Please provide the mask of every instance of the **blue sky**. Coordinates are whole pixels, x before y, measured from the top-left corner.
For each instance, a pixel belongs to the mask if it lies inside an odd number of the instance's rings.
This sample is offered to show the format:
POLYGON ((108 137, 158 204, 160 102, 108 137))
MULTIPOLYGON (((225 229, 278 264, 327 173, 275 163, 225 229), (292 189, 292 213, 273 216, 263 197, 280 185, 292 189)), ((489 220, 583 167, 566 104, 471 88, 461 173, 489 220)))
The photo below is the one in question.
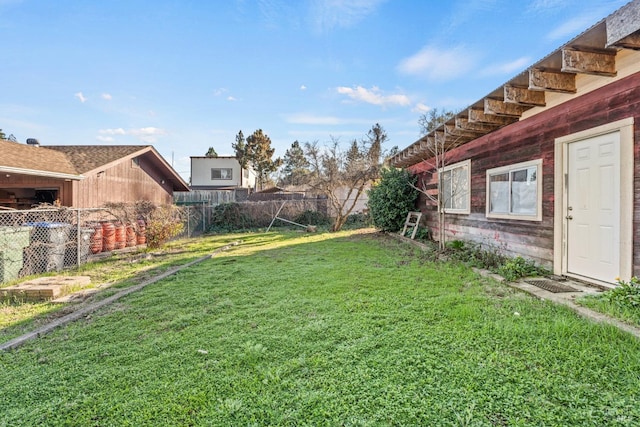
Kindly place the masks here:
POLYGON ((388 132, 387 149, 395 145, 404 148, 419 137, 418 117, 431 108, 460 110, 482 97, 626 3, 626 0, 421 0, 0 0, 0 46, 3 59, 0 71, 0 129, 22 141, 34 136, 44 145, 85 144, 152 144, 187 181, 189 177, 189 157, 203 155, 211 145, 221 155, 232 155, 231 145, 240 129, 247 136, 260 127, 270 138, 280 157, 294 140, 326 142, 335 137, 345 144, 362 137, 377 122, 388 132))

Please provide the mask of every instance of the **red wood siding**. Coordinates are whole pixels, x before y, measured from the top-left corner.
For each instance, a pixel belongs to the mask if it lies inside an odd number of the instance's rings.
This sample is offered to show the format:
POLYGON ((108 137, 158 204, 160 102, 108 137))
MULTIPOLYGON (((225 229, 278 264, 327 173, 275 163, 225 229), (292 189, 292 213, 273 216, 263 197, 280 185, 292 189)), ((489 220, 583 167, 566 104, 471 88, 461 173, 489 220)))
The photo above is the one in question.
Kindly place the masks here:
POLYGON ((98 171, 85 175, 85 179, 74 183, 74 207, 87 208, 100 207, 109 202, 134 202, 140 200, 147 200, 159 205, 172 203, 173 199, 171 186, 167 183, 162 184, 163 176, 141 156, 138 166, 133 165, 132 161, 128 159, 102 171, 98 171))
MULTIPOLYGON (((635 145, 634 212, 634 275, 640 272, 640 164, 640 149, 637 143, 640 139, 639 125, 640 121, 640 72, 558 106, 479 138, 450 152, 449 164, 471 158, 471 215, 447 215, 446 234, 448 239, 472 240, 496 247, 511 255, 518 254, 532 258, 545 265, 551 266, 553 261, 554 168, 554 144, 556 138, 629 117, 635 117, 636 123, 634 133, 635 145), (542 174, 543 183, 542 205, 543 217, 542 222, 486 218, 486 170, 536 159, 543 159, 542 174)), ((436 188, 436 177, 424 162, 409 168, 427 182, 431 188, 436 188)), ((437 234, 437 217, 435 213, 435 206, 427 205, 422 195, 419 206, 425 214, 428 226, 437 234)))

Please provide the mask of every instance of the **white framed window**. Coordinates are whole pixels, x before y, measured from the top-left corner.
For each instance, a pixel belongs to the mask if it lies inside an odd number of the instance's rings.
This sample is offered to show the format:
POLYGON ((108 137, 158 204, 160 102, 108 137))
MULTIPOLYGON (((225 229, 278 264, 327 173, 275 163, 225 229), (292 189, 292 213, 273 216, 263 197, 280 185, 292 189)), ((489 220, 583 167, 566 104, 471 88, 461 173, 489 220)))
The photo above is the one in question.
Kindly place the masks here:
POLYGON ((471 159, 451 165, 442 168, 441 186, 442 184, 441 201, 446 213, 465 214, 470 214, 470 181, 471 159))
POLYGON ((503 218, 542 221, 542 159, 535 160, 487 170, 486 174, 487 188, 486 214, 487 218, 503 218))
POLYGON ((211 179, 214 180, 232 180, 232 168, 212 168, 211 171, 211 179))

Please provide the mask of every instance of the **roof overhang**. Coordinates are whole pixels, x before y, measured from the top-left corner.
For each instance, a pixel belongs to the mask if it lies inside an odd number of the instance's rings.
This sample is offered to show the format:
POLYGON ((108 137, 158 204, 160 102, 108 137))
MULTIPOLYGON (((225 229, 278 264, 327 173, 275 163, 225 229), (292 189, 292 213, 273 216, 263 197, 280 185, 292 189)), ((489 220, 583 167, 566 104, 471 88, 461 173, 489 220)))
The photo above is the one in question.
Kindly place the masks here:
POLYGON ((165 171, 168 180, 172 185, 173 191, 190 191, 190 188, 188 184, 173 168, 159 153, 153 146, 150 146, 148 151, 153 153, 154 162, 165 171))
POLYGON ((149 145, 131 153, 126 156, 119 158, 109 163, 102 165, 90 171, 86 172, 88 174, 97 173, 116 165, 124 160, 130 160, 136 157, 146 155, 154 166, 160 170, 164 176, 164 180, 170 183, 173 191, 190 191, 189 185, 187 183, 160 154, 153 146, 149 145))
POLYGON ((35 176, 58 179, 70 180, 74 180, 78 181, 84 179, 84 176, 71 174, 53 172, 49 171, 35 170, 20 168, 5 166, 0 166, 0 173, 13 174, 17 174, 35 176))
POLYGON ((482 98, 456 114, 452 118, 391 157, 389 161, 393 167, 409 167, 433 157, 434 148, 438 145, 443 146, 447 149, 465 144, 520 120, 524 113, 532 108, 546 106, 545 95, 549 91, 577 95, 576 80, 577 74, 587 74, 607 78, 616 77, 616 56, 619 50, 625 49, 640 50, 640 0, 634 0, 612 14, 482 98))

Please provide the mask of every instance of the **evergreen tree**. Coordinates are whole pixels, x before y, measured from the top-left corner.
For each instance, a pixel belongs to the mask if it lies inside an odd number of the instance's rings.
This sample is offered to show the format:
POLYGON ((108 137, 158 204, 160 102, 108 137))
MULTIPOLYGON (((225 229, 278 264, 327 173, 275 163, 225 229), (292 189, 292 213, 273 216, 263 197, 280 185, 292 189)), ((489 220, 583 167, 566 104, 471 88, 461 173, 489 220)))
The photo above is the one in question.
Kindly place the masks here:
POLYGON ((299 185, 306 182, 309 172, 309 163, 305 157, 304 151, 297 140, 292 143, 290 148, 286 151, 283 157, 283 176, 281 180, 281 185, 299 185))
MULTIPOLYGON (((274 160, 273 155, 275 152, 275 148, 271 148, 271 139, 259 128, 249 136, 248 136, 244 145, 244 156, 242 156, 246 163, 251 165, 258 178, 258 188, 264 188, 264 184, 269 180, 269 174, 279 168, 282 163, 282 159, 278 158, 274 160)), ((238 156, 238 147, 241 144, 239 143, 234 147, 236 150, 236 159, 238 156)), ((237 136, 239 137, 242 135, 242 131, 237 136)), ((242 161, 239 161, 242 166, 242 161)))
POLYGON ((242 131, 240 130, 236 137, 236 142, 231 144, 234 150, 236 159, 238 160, 242 169, 247 169, 249 161, 248 154, 247 156, 247 151, 245 139, 242 131))
POLYGON ((214 148, 215 147, 209 147, 209 148, 205 155, 206 157, 215 158, 219 156, 214 148))

